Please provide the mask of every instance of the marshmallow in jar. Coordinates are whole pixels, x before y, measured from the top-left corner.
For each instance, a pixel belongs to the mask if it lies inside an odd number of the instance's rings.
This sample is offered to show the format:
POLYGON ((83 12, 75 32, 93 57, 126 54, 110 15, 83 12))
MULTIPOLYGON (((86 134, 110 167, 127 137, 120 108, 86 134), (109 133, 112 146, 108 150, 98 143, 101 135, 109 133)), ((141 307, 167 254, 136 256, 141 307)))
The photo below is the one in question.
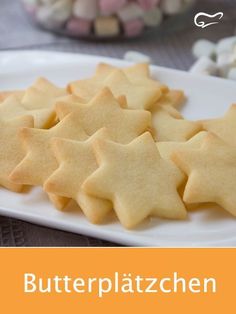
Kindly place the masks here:
POLYGON ((42 26, 48 29, 58 31, 72 36, 85 37, 89 37, 108 38, 121 36, 130 37, 135 37, 140 35, 146 30, 160 26, 164 21, 172 16, 182 13, 188 9, 194 2, 194 0, 23 0, 24 5, 28 13, 42 26))

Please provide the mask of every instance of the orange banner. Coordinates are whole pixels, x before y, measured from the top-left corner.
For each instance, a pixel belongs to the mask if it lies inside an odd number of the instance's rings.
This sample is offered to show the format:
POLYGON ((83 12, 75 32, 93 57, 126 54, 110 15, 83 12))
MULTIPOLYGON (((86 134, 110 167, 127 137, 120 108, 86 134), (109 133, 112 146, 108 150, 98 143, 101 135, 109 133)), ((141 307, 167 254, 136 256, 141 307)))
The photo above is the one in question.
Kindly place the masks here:
POLYGON ((1 301, 0 308, 2 313, 78 313, 83 310, 87 313, 141 313, 200 313, 235 313, 235 289, 234 282, 236 278, 236 249, 175 249, 97 248, 85 249, 59 248, 31 249, 0 249, 0 293, 1 301))

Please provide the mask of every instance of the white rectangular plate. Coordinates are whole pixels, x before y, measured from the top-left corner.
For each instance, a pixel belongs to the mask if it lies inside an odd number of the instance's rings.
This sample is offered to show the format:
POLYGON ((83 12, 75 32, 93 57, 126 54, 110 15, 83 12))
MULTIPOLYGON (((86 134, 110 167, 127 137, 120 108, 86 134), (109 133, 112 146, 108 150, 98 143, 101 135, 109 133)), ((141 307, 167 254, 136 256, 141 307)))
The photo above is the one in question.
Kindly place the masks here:
MULTIPOLYGON (((116 220, 104 225, 98 226, 90 224, 80 212, 74 211, 63 213, 53 208, 44 192, 39 188, 34 188, 30 193, 20 194, 12 193, 0 187, 0 214, 47 226, 103 239, 127 245, 141 246, 178 247, 236 246, 236 220, 224 211, 216 208, 206 208, 190 212, 188 220, 184 221, 176 221, 153 219, 147 221, 135 231, 124 230, 116 220)), ((100 62, 106 62, 116 66, 126 66, 127 62, 115 59, 82 55, 36 51, 30 52, 26 51, 18 52, 0 52, 0 90, 6 90, 26 88, 39 76, 43 76, 62 86, 73 80, 88 77, 93 74, 96 65, 100 62)), ((236 83, 221 79, 202 76, 195 76, 184 72, 153 66, 152 70, 153 76, 165 83, 172 88, 184 89, 188 97, 188 102, 182 111, 185 116, 190 119, 210 118, 222 115, 232 103, 236 102, 236 83)))

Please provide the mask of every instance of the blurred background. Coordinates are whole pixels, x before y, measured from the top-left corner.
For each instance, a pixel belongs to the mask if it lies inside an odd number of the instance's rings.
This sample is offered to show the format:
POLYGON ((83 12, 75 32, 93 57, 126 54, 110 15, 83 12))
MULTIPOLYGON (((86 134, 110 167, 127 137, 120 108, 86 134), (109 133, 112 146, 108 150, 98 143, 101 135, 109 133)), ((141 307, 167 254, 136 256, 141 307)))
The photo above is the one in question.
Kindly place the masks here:
MULTIPOLYGON (((195 61, 192 50, 193 44, 198 40, 203 38, 215 43, 224 38, 236 35, 236 0, 139 0, 109 0, 25 0, 23 6, 23 1, 17 0, 0 0, 0 51, 24 49, 31 50, 45 50, 69 52, 123 58, 127 51, 137 51, 149 56, 154 64, 187 71, 195 61), (206 12, 211 15, 221 11, 225 14, 218 24, 204 28, 197 27, 194 23, 194 16, 199 12, 206 12), (93 4, 99 1, 100 8, 94 11, 93 4), (69 34, 79 38, 72 38, 64 35, 69 34), (135 2, 136 6, 130 6, 131 2, 135 2), (71 2, 69 7, 64 3, 71 2), (61 4, 55 6, 56 1, 61 4)), ((0 246, 108 246, 114 244, 96 239, 41 227, 5 217, 0 217, 0 246)), ((210 54, 212 46, 203 42, 197 49, 197 54, 210 54)), ((236 41, 232 47, 234 56, 233 61, 235 65, 236 41)))
MULTIPOLYGON (((0 0, 0 50, 15 49, 41 49, 73 52, 78 53, 92 54, 122 58, 125 52, 131 50, 139 51, 150 56, 155 64, 164 66, 187 70, 194 61, 191 51, 191 47, 196 40, 200 38, 204 38, 216 41, 223 37, 234 35, 236 26, 236 0, 196 0, 194 9, 192 9, 180 19, 175 19, 166 26, 164 21, 160 31, 154 29, 136 38, 122 39, 113 40, 110 38, 105 41, 97 40, 89 40, 73 39, 48 32, 36 27, 32 22, 32 15, 29 19, 23 7, 21 0, 0 0), (208 27, 204 29, 195 26, 193 20, 196 13, 202 11, 212 14, 220 11, 224 11, 224 16, 223 21, 213 27, 208 27)), ((56 0, 42 0, 43 3, 52 2, 56 0)), ((34 0, 26 0, 30 3, 34 3, 34 0)), ((174 4, 176 0, 170 0, 174 4)))

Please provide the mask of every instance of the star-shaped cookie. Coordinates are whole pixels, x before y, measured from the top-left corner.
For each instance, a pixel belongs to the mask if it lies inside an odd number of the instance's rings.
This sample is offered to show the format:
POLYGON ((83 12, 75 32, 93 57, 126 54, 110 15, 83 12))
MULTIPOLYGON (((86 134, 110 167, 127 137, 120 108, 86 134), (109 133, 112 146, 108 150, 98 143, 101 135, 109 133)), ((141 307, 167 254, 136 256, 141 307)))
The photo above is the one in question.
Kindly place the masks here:
MULTIPOLYGON (((133 90, 138 86, 142 86, 141 89, 143 89, 146 87, 149 92, 151 88, 154 90, 158 90, 158 94, 168 92, 168 87, 158 81, 151 78, 149 67, 148 65, 144 63, 120 69, 116 67, 103 63, 102 63, 97 66, 95 74, 90 78, 73 82, 68 85, 68 89, 70 93, 78 95, 82 98, 87 102, 91 100, 103 87, 110 86, 112 91, 119 94, 118 96, 120 96, 119 92, 112 82, 110 82, 109 77, 110 77, 114 80, 120 79, 120 83, 122 83, 126 88, 125 90, 127 94, 127 85, 133 90), (118 76, 114 74, 118 72, 118 76), (108 81, 110 83, 105 83, 108 81)), ((131 98, 130 92, 128 94, 129 98, 131 98)), ((142 91, 141 95, 142 97, 144 93, 142 91)))
POLYGON ((152 83, 148 84, 145 79, 145 83, 140 81, 130 81, 122 70, 115 70, 105 79, 101 82, 98 83, 94 80, 90 83, 83 81, 79 83, 71 83, 69 86, 69 91, 76 95, 80 96, 83 99, 88 102, 104 87, 108 87, 116 98, 120 96, 126 96, 127 100, 128 108, 133 109, 148 109, 161 97, 162 93, 160 86, 154 86, 152 83))
POLYGON ((157 142, 156 144, 162 158, 171 160, 171 157, 173 153, 177 150, 185 151, 186 150, 192 149, 196 149, 200 148, 204 140, 208 133, 209 132, 203 131, 201 131, 187 141, 183 142, 157 142))
POLYGON ((24 94, 24 91, 4 91, 0 92, 0 104, 4 101, 10 96, 14 96, 13 95, 17 97, 20 101, 21 100, 24 94))
POLYGON ((104 139, 109 138, 105 129, 101 129, 94 134, 94 135, 84 142, 61 139, 56 138, 52 139, 53 150, 59 165, 58 169, 51 175, 45 183, 44 188, 47 192, 73 199, 76 201, 86 216, 92 223, 97 223, 102 222, 107 215, 112 209, 112 205, 109 201, 90 196, 82 191, 81 187, 86 178, 94 172, 98 167, 94 154, 92 144, 98 139, 104 139))
POLYGON ((96 69, 95 75, 99 76, 103 78, 107 78, 114 70, 122 70, 125 74, 131 81, 137 79, 150 78, 150 74, 149 65, 146 63, 140 63, 127 67, 119 68, 109 64, 105 63, 99 63, 96 69))
POLYGON ((21 116, 13 118, 8 120, 0 119, 0 126, 1 128, 5 128, 9 127, 18 128, 19 130, 19 132, 22 127, 28 127, 26 126, 30 125, 30 127, 34 127, 34 118, 32 116, 26 115, 25 116, 21 116), (30 120, 30 124, 29 122, 30 120))
MULTIPOLYGON (((191 149, 199 149, 203 143, 203 141, 207 135, 209 133, 205 131, 202 131, 198 133, 193 137, 185 142, 157 142, 156 144, 160 153, 161 157, 164 159, 169 160, 174 163, 175 166, 177 166, 172 159, 172 156, 175 151, 181 150, 182 152, 191 149)), ((183 195, 187 179, 186 175, 186 179, 178 190, 181 196, 183 195)), ((186 208, 189 210, 196 209, 196 207, 200 204, 185 204, 186 208)))
POLYGON ((128 67, 120 68, 120 69, 114 66, 104 63, 100 63, 97 67, 95 77, 98 78, 106 79, 113 71, 118 70, 122 70, 122 71, 127 77, 130 81, 131 82, 135 83, 140 83, 144 85, 156 87, 160 88, 163 93, 167 93, 169 91, 168 87, 157 80, 152 79, 149 66, 147 63, 139 63, 128 67))
POLYGON ((33 85, 26 90, 22 99, 22 103, 25 108, 30 110, 41 109, 45 108, 50 109, 48 108, 54 109, 54 106, 55 102, 58 98, 66 96, 68 94, 66 90, 65 89, 56 87, 56 86, 47 80, 43 78, 40 78, 36 80, 36 81, 33 85))
POLYGON ((160 107, 165 106, 166 108, 169 107, 178 107, 183 104, 186 98, 184 92, 180 90, 169 90, 161 96, 161 98, 149 109, 153 112, 160 107))
POLYGON ((24 107, 21 103, 17 96, 13 95, 6 98, 4 102, 0 105, 0 120, 8 121, 17 117, 28 115, 29 115, 33 116, 34 120, 34 127, 37 128, 47 128, 51 127, 56 117, 56 114, 54 109, 41 109, 29 110, 24 107))
MULTIPOLYGON (((44 130, 28 128, 23 128, 20 133, 20 137, 24 145, 26 154, 19 164, 15 167, 10 176, 12 182, 20 184, 43 186, 44 183, 53 172, 57 169, 58 165, 57 161, 51 149, 51 139, 54 137, 58 137, 76 140, 84 140, 88 138, 88 136, 84 131, 78 122, 79 113, 73 112, 55 126, 48 130, 44 130)), ((61 209, 67 203, 66 200, 61 203, 61 209)))
POLYGON ((170 141, 175 142, 173 141, 181 142, 186 141, 189 139, 201 130, 201 124, 197 122, 185 120, 175 108, 170 106, 161 106, 157 107, 152 112, 152 123, 155 139, 160 142, 161 141, 170 141))
MULTIPOLYGON (((55 106, 56 114, 59 120, 60 121, 65 118, 65 116, 74 111, 78 109, 78 105, 87 104, 82 98, 71 94, 71 95, 63 97, 56 101, 55 106)), ((121 96, 116 99, 120 107, 124 109, 127 109, 127 101, 125 96, 121 96)), ((89 102, 93 101, 96 97, 95 95, 95 97, 89 102)), ((100 93, 96 94, 99 95, 99 94, 100 93)))
POLYGON ((157 86, 153 86, 153 84, 148 84, 145 80, 145 83, 140 81, 131 82, 124 73, 120 70, 112 71, 112 74, 107 77, 103 84, 111 90, 115 97, 118 97, 122 95, 126 96, 128 108, 133 109, 143 109, 148 110, 162 95, 161 88, 157 86))
POLYGON ((108 88, 104 88, 100 93, 92 99, 89 103, 85 104, 62 102, 57 103, 56 107, 56 111, 59 118, 66 116, 69 112, 73 112, 75 109, 78 113, 78 122, 84 129, 87 134, 92 135, 101 128, 105 127, 108 131, 110 138, 114 141, 121 143, 128 143, 148 129, 151 123, 151 116, 150 112, 142 110, 131 110, 122 108, 119 102, 114 97, 108 88))
POLYGON ((206 120, 199 121, 202 123, 203 129, 214 133, 228 143, 235 146, 236 144, 236 104, 233 104, 222 118, 206 120))
POLYGON ((228 144, 214 134, 213 133, 209 133, 204 140, 200 149, 178 150, 172 156, 172 158, 175 162, 188 176, 188 181, 184 193, 184 201, 188 203, 216 203, 228 211, 236 217, 236 148, 228 144))
POLYGON ((37 88, 38 90, 42 91, 47 94, 51 96, 56 96, 58 97, 63 96, 67 93, 65 88, 62 88, 55 85, 47 79, 43 77, 39 77, 33 84, 31 87, 37 88))
POLYGON ((99 167, 85 182, 83 186, 84 191, 94 196, 110 200, 113 204, 114 209, 123 226, 131 228, 142 222, 147 216, 155 216, 167 218, 181 219, 186 217, 186 209, 177 191, 184 178, 181 172, 169 161, 161 158, 156 145, 149 132, 146 133, 137 138, 127 145, 118 144, 111 141, 98 140, 94 145, 95 152, 99 167))
POLYGON ((26 116, 11 120, 10 123, 0 122, 0 185, 10 190, 16 192, 20 192, 24 186, 21 184, 14 183, 9 180, 9 175, 12 171, 19 163, 23 158, 25 153, 21 143, 19 139, 18 134, 19 128, 24 127, 33 127, 33 117, 29 116, 26 116))

